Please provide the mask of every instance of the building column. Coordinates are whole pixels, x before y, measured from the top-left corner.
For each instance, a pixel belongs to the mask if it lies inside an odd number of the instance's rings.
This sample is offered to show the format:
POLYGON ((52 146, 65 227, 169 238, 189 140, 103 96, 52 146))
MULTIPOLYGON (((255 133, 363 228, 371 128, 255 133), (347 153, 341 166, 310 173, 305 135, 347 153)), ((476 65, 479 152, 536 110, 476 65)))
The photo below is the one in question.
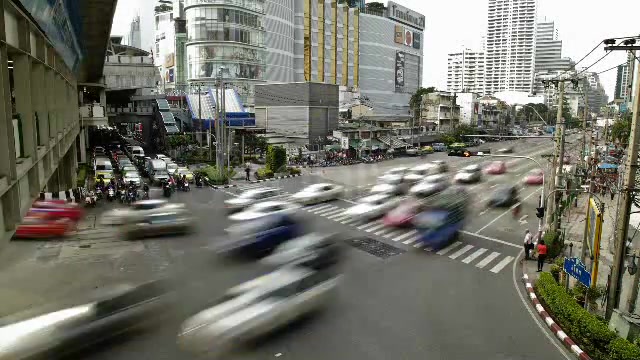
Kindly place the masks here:
POLYGON ((21 147, 22 153, 20 157, 25 158, 29 157, 34 161, 36 157, 36 136, 34 115, 31 98, 32 97, 31 84, 31 61, 28 55, 13 55, 16 111, 20 117, 20 121, 22 130, 22 145, 21 147))
POLYGON ((87 146, 86 133, 86 129, 87 128, 83 127, 80 130, 79 136, 80 148, 80 162, 86 164, 87 162, 87 146))
POLYGON ((53 171, 51 176, 47 182, 46 189, 47 192, 59 192, 60 190, 59 177, 59 172, 60 168, 58 168, 53 171))
POLYGON ((105 89, 101 89, 100 92, 100 105, 102 105, 106 110, 106 93, 105 89))

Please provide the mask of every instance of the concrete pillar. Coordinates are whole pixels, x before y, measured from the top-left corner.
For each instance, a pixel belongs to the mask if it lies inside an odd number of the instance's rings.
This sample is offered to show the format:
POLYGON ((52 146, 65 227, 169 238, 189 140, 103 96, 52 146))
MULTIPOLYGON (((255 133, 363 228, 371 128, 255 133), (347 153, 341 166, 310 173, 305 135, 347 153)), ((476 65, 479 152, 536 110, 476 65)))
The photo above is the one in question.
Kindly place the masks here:
POLYGON ((36 136, 34 115, 31 98, 32 94, 31 87, 31 61, 28 55, 13 55, 14 67, 14 80, 15 94, 16 112, 20 115, 22 127, 22 147, 23 151, 22 158, 30 157, 35 160, 36 148, 36 136))
POLYGON ((59 178, 59 168, 55 170, 54 170, 50 178, 47 183, 46 187, 46 191, 49 192, 57 192, 61 191, 60 187, 59 178))
POLYGON ((84 103, 84 93, 81 88, 77 93, 78 93, 78 103, 81 105, 85 104, 84 103))
MULTIPOLYGON (((0 177, 7 177, 9 181, 16 178, 15 148, 14 143, 14 135, 12 117, 12 110, 10 85, 8 63, 7 49, 4 44, 0 44, 0 97, 3 101, 0 101, 0 177)), ((3 25, 0 29, 0 33, 5 34, 3 25)), ((0 19, 0 24, 4 24, 3 19, 0 19)), ((5 216, 5 223, 7 223, 7 216, 5 216)), ((5 214, 8 210, 4 208, 5 214)))
POLYGON ((46 144, 48 139, 46 101, 44 91, 44 81, 45 83, 44 65, 37 63, 32 63, 31 90, 31 97, 33 109, 35 114, 36 142, 36 146, 42 146, 46 144))
POLYGON ((101 105, 106 108, 106 93, 105 89, 101 89, 100 92, 100 105, 101 105))
POLYGON ((87 162, 87 141, 86 130, 83 126, 80 130, 79 136, 80 148, 80 162, 86 164, 87 162))
POLYGON ((57 118, 58 116, 56 102, 56 87, 55 80, 54 71, 48 68, 44 70, 45 74, 45 81, 44 88, 46 105, 47 113, 48 113, 47 124, 48 135, 49 139, 57 137, 57 118))

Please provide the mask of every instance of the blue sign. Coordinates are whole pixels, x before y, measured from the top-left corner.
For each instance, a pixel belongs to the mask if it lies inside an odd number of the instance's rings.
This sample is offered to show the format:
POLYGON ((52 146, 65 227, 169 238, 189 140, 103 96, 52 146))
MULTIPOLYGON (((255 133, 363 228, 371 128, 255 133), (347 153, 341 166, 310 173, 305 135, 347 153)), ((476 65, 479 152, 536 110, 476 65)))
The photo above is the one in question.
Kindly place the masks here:
POLYGON ((579 258, 565 258, 564 263, 564 271, 568 274, 576 279, 581 283, 587 287, 591 287, 591 275, 579 258))
POLYGON ((20 0, 20 2, 26 10, 32 16, 64 60, 66 64, 72 72, 76 72, 83 55, 79 40, 81 21, 78 11, 80 4, 78 0, 20 0))

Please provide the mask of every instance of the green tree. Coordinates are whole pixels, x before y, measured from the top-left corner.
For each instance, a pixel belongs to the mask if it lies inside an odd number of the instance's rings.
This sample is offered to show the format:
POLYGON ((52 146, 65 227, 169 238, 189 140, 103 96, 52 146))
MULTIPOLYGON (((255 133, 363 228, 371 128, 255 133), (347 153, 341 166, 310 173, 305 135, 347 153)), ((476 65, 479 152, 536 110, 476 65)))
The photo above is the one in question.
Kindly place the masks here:
POLYGON ((611 138, 614 142, 618 142, 622 144, 626 144, 630 135, 631 127, 631 121, 626 118, 621 119, 617 119, 611 126, 610 134, 611 132, 611 138))
POLYGON ((540 104, 528 103, 520 108, 516 114, 516 118, 521 121, 525 120, 533 122, 539 122, 541 117, 546 123, 548 118, 549 108, 544 104, 540 104))
POLYGON ((369 2, 371 3, 366 3, 366 9, 369 10, 378 12, 383 11, 385 10, 385 6, 383 3, 379 2, 369 2))
POLYGON ((276 172, 281 172, 286 166, 286 151, 282 146, 277 146, 269 145, 267 149, 266 164, 266 169, 271 171, 275 173, 276 172))
POLYGON ((454 142, 465 142, 470 139, 465 138, 465 135, 472 135, 476 134, 476 130, 474 127, 464 124, 460 124, 460 125, 456 127, 451 135, 452 135, 454 142))
POLYGON ((571 113, 571 108, 566 97, 567 96, 563 96, 562 103, 563 103, 562 114, 563 119, 564 118, 565 122, 565 126, 568 128, 574 127, 574 118, 572 114, 571 113))
POLYGON ((410 108, 413 113, 414 119, 418 119, 420 116, 420 109, 422 100, 422 96, 428 94, 438 91, 433 87, 424 88, 420 87, 411 97, 409 103, 410 108))

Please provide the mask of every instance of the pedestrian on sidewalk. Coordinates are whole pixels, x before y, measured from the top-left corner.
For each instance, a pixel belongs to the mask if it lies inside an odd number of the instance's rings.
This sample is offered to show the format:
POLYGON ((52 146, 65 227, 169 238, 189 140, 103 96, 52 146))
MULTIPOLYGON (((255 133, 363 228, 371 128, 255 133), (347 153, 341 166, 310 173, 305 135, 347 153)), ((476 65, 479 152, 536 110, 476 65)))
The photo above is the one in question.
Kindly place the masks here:
POLYGON ((524 245, 525 256, 525 260, 529 260, 530 258, 530 252, 533 248, 532 236, 529 230, 527 230, 529 229, 525 230, 524 245))
POLYGON ((547 247, 544 241, 545 240, 540 240, 537 247, 538 257, 537 262, 538 268, 537 272, 541 272, 543 268, 544 260, 546 259, 547 251, 547 247))
POLYGON ((246 176, 245 180, 248 181, 250 181, 250 171, 251 171, 249 163, 247 163, 246 166, 245 170, 246 176))

